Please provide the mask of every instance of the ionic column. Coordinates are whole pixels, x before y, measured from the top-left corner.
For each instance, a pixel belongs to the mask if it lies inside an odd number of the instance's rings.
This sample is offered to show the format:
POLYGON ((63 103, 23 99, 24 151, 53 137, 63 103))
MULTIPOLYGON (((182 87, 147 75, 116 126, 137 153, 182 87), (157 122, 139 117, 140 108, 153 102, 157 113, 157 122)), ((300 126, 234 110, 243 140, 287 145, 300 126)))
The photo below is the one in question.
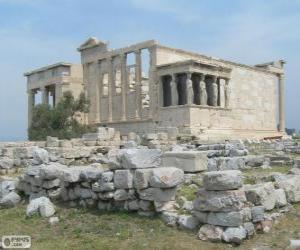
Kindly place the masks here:
POLYGON ((42 99, 42 104, 49 105, 48 91, 47 91, 46 87, 41 87, 42 99))
POLYGON ((32 114, 35 103, 35 95, 34 90, 28 90, 28 117, 28 129, 31 125, 32 119, 32 114))
POLYGON ((149 116, 150 118, 154 118, 155 114, 155 110, 158 108, 159 102, 158 97, 159 99, 158 93, 159 83, 159 79, 157 79, 156 68, 156 49, 153 47, 149 47, 151 48, 148 48, 150 58, 149 73, 149 98, 150 96, 149 105, 149 116))
POLYGON ((187 95, 187 104, 189 105, 193 104, 193 87, 191 77, 191 73, 190 72, 186 73, 187 75, 186 81, 187 95))
POLYGON ((224 93, 225 108, 228 108, 229 107, 230 97, 230 92, 229 79, 226 78, 225 80, 224 93))
POLYGON ((207 93, 205 79, 205 75, 203 74, 201 74, 200 79, 200 105, 207 105, 207 93))
POLYGON ((100 118, 100 102, 101 94, 100 96, 101 90, 101 83, 100 68, 101 62, 99 62, 91 65, 92 67, 96 67, 94 73, 95 71, 96 75, 97 76, 93 77, 95 86, 95 118, 94 122, 99 123, 100 123, 101 119, 100 118))
POLYGON ((178 105, 178 94, 177 85, 176 78, 176 74, 172 74, 171 76, 172 78, 170 83, 171 87, 171 105, 174 106, 178 105))
POLYGON ((212 106, 217 106, 218 104, 218 86, 216 82, 217 81, 217 77, 215 76, 213 76, 212 79, 213 80, 212 85, 212 106))
POLYGON ((121 90, 121 95, 122 101, 121 99, 122 105, 122 114, 121 119, 122 121, 126 121, 127 119, 127 104, 128 106, 127 99, 128 86, 127 81, 127 71, 126 60, 127 56, 126 54, 122 54, 120 55, 121 69, 121 86, 122 92, 121 90))
POLYGON ((219 85, 220 96, 219 94, 220 98, 220 107, 225 107, 225 80, 220 78, 219 83, 220 87, 219 85))
POLYGON ((284 74, 280 74, 279 77, 279 131, 284 132, 285 130, 285 87, 284 74))
POLYGON ((108 77, 108 121, 111 122, 112 120, 112 90, 113 72, 113 66, 112 61, 113 63, 112 57, 108 57, 107 59, 108 77))
POLYGON ((136 119, 140 119, 141 115, 142 102, 141 93, 141 88, 142 74, 141 69, 142 71, 141 64, 141 50, 137 50, 136 52, 135 50, 135 91, 136 103, 135 101, 136 109, 136 113, 135 115, 136 119))

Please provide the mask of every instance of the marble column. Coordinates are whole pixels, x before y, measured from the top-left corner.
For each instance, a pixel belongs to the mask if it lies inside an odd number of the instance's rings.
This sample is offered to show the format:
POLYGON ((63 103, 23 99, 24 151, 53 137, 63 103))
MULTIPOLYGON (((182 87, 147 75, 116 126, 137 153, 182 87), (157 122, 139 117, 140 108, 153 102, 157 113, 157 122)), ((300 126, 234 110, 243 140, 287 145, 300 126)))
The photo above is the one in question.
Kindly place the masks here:
POLYGON ((111 122, 112 120, 112 90, 113 72, 113 59, 112 57, 108 57, 107 59, 108 77, 108 122, 111 122))
POLYGON ((281 132, 285 132, 285 78, 284 74, 280 74, 279 77, 279 131, 281 132))
POLYGON ((94 122, 96 123, 100 123, 100 100, 101 96, 100 93, 101 85, 99 77, 100 75, 100 68, 101 62, 98 62, 94 64, 91 66, 96 68, 95 69, 96 77, 93 77, 93 78, 95 82, 95 118, 94 122))
POLYGON ((187 98, 187 104, 189 105, 193 104, 193 89, 191 77, 191 73, 189 72, 185 75, 187 76, 186 81, 187 98))
POLYGON ((200 79, 200 105, 207 105, 207 92, 206 88, 205 75, 203 74, 201 74, 200 79))
POLYGON ((126 64, 127 54, 122 54, 120 55, 121 71, 121 95, 122 101, 121 99, 122 109, 121 121, 126 121, 127 119, 127 107, 128 103, 127 98, 128 87, 127 78, 127 68, 126 64))
POLYGON ((142 79, 142 75, 141 56, 141 50, 136 50, 135 53, 135 91, 136 103, 135 101, 136 111, 135 118, 138 119, 142 118, 141 117, 142 103, 141 92, 141 88, 142 84, 141 83, 142 79))
POLYGON ((42 100, 42 104, 49 105, 48 91, 46 87, 41 87, 42 100))
POLYGON ((218 104, 218 86, 216 80, 217 82, 217 78, 218 77, 214 76, 212 78, 212 91, 211 95, 212 94, 211 98, 212 102, 211 101, 212 106, 216 107, 218 104))
POLYGON ((148 48, 150 58, 149 67, 149 118, 156 118, 154 117, 157 113, 156 110, 158 110, 159 103, 159 94, 158 90, 160 86, 159 84, 159 80, 157 76, 156 67, 156 49, 155 47, 152 47, 148 48))
POLYGON ((32 115, 33 109, 35 105, 35 94, 34 90, 28 90, 28 117, 28 129, 31 125, 32 119, 32 115))
POLYGON ((220 96, 219 103, 220 107, 225 107, 225 80, 220 78, 219 81, 219 98, 220 96))
POLYGON ((178 94, 177 85, 176 76, 177 78, 176 74, 172 74, 171 76, 171 80, 170 84, 171 88, 171 105, 174 106, 178 105, 178 94))
POLYGON ((230 92, 229 79, 226 78, 225 81, 224 91, 225 101, 224 99, 225 103, 225 108, 229 108, 230 98, 230 92))

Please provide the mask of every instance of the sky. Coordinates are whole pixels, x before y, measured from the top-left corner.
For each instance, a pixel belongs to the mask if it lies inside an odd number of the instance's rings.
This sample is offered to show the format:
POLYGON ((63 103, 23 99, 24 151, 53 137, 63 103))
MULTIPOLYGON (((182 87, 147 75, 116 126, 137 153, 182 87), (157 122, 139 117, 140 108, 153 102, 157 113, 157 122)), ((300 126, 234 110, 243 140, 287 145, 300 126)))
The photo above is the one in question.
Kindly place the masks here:
POLYGON ((300 129, 300 116, 297 111, 300 106, 299 62, 300 56, 300 0, 175 0, 19 0, 0 0, 0 141, 23 140, 27 138, 27 105, 26 82, 23 73, 36 68, 61 61, 80 63, 80 57, 76 48, 89 37, 93 36, 104 41, 109 41, 110 48, 116 48, 151 39, 158 40, 161 44, 192 51, 207 55, 251 65, 281 59, 286 60, 286 127, 300 129))

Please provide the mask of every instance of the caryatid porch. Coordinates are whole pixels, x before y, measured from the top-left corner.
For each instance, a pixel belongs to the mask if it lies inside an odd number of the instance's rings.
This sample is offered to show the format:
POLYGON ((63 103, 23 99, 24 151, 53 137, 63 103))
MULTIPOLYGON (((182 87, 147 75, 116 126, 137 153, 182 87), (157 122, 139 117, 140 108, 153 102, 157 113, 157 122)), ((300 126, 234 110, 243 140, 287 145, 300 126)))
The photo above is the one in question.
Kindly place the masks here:
POLYGON ((209 64, 193 60, 188 60, 180 62, 158 66, 158 72, 160 83, 160 106, 164 107, 182 105, 196 105, 204 107, 212 107, 229 108, 230 102, 230 77, 231 69, 217 65, 209 64))

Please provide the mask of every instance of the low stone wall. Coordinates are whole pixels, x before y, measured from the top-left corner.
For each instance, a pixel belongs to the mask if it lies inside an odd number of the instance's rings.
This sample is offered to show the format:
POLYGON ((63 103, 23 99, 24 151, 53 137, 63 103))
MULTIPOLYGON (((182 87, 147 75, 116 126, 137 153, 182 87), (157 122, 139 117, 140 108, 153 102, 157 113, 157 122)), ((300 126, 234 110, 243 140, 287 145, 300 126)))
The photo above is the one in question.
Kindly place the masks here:
POLYGON ((114 161, 110 162, 109 167, 98 164, 83 166, 70 167, 56 163, 33 166, 29 167, 19 181, 18 190, 22 191, 32 199, 38 197, 44 196, 48 197, 52 200, 61 200, 69 203, 70 206, 75 206, 92 207, 97 205, 100 210, 119 210, 138 211, 139 214, 150 215, 154 212, 159 212, 163 210, 174 203, 177 185, 183 182, 184 174, 182 170, 172 167, 168 168, 160 167, 161 155, 161 151, 157 149, 124 149, 118 151, 114 161))

